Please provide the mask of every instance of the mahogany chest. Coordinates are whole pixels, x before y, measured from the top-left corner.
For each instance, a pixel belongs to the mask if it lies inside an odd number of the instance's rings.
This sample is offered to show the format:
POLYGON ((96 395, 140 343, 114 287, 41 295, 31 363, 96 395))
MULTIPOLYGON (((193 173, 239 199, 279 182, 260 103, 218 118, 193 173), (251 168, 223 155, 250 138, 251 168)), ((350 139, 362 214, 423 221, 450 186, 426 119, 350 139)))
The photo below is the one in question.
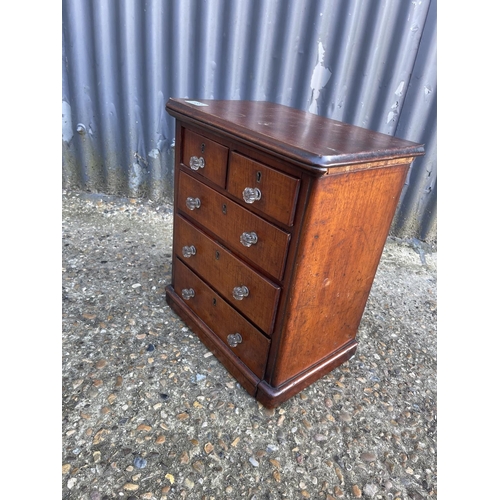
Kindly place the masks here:
POLYGON ((173 258, 172 283, 166 287, 166 300, 171 307, 248 392, 268 408, 277 406, 353 356, 357 346, 356 334, 409 167, 415 156, 425 154, 421 145, 284 106, 265 102, 170 99, 165 108, 176 119, 173 258))

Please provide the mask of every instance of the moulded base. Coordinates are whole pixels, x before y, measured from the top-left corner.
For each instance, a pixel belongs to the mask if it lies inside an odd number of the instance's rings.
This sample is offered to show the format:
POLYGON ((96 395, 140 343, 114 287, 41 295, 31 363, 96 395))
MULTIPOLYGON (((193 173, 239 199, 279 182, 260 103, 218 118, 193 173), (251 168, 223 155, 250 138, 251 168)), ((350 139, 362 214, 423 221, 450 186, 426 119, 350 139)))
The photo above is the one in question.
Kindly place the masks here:
POLYGON ((248 393, 267 408, 275 408, 349 359, 355 354, 358 344, 357 340, 352 340, 326 358, 312 366, 300 374, 294 377, 278 387, 271 386, 265 380, 261 380, 240 360, 232 352, 219 338, 185 303, 175 292, 171 284, 166 289, 166 301, 172 309, 198 337, 248 393))

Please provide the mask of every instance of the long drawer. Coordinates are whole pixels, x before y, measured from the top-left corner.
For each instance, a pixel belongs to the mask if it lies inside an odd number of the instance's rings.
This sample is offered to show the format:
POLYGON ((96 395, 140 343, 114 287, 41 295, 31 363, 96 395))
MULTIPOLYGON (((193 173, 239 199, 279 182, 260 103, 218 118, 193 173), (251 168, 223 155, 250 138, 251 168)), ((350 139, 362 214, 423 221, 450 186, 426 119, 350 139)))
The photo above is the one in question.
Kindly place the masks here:
POLYGON ((270 341, 236 311, 219 295, 215 292, 177 258, 175 269, 175 278, 174 289, 177 295, 183 298, 186 304, 231 350, 257 377, 262 378, 264 374, 270 341))
POLYGON ((179 210, 205 227, 219 238, 232 250, 239 255, 251 261, 257 266, 279 280, 282 279, 289 242, 290 234, 282 230, 234 202, 185 173, 181 171, 179 175, 177 206, 179 210))
POLYGON ((231 304, 266 333, 271 335, 273 327, 275 314, 281 289, 276 285, 256 272, 227 250, 195 227, 181 216, 176 215, 174 226, 174 253, 224 297, 231 304))

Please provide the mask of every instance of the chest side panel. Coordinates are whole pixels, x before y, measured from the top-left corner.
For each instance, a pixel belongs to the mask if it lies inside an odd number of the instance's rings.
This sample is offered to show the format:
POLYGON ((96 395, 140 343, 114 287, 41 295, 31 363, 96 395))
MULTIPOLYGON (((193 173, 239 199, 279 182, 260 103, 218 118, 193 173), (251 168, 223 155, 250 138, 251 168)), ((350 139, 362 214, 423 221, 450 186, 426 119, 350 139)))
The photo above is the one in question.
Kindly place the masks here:
POLYGON ((398 166, 327 176, 318 179, 313 186, 305 215, 296 260, 294 267, 295 271, 285 308, 282 331, 276 351, 275 364, 270 381, 272 386, 276 387, 332 354, 355 337, 399 198, 409 164, 405 163, 398 166))

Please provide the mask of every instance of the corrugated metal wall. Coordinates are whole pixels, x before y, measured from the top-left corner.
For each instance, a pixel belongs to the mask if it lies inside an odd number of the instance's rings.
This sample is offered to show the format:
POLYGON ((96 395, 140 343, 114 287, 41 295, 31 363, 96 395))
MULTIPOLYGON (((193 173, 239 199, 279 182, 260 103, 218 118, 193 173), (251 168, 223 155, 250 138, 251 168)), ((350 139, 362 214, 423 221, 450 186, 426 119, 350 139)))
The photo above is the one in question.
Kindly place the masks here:
POLYGON ((416 160, 411 169, 391 231, 394 236, 436 241, 436 0, 63 0, 62 95, 63 187, 172 202, 174 120, 164 110, 169 97, 264 100, 283 104, 406 139, 426 143, 426 155, 416 160))

